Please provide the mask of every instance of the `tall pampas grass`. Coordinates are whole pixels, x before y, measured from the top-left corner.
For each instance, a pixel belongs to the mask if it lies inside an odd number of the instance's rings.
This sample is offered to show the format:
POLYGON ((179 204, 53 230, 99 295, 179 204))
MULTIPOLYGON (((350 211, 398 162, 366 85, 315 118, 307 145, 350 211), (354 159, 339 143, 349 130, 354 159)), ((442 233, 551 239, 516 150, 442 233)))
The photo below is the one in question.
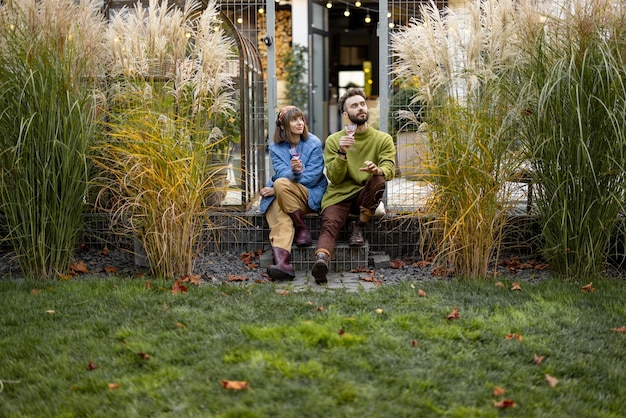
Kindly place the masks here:
MULTIPOLYGON (((509 208, 510 182, 518 171, 522 155, 515 140, 514 129, 516 118, 515 93, 508 90, 508 79, 512 76, 520 58, 514 2, 509 0, 488 0, 470 4, 465 8, 439 10, 434 2, 421 7, 421 17, 392 36, 392 47, 395 77, 400 80, 417 80, 417 92, 412 101, 425 104, 424 121, 420 128, 428 135, 429 145, 423 159, 426 163, 426 178, 433 190, 428 209, 434 216, 433 226, 439 231, 440 242, 436 259, 445 268, 454 270, 457 275, 471 277, 486 277, 489 273, 489 264, 499 256, 502 231, 509 208)), ((403 112, 409 118, 415 116, 403 112)))
POLYGON ((97 4, 91 1, 53 0, 14 0, 0 4, 0 185, 1 209, 8 227, 8 237, 25 276, 38 279, 52 278, 68 273, 72 253, 82 232, 82 215, 87 188, 87 147, 95 131, 94 119, 96 80, 105 72, 102 64, 104 23, 97 4))
POLYGON ((528 97, 527 112, 520 133, 526 147, 532 154, 532 165, 538 187, 536 203, 541 222, 544 253, 555 275, 571 280, 588 279, 601 273, 605 263, 610 240, 615 231, 619 215, 624 213, 626 154, 626 71, 624 41, 626 33, 626 12, 622 3, 602 0, 563 0, 553 4, 529 1, 523 4, 519 16, 525 22, 521 36, 523 53, 530 58, 520 72, 519 87, 528 97))
POLYGON ((231 144, 221 129, 223 123, 234 111, 233 81, 225 69, 232 58, 232 43, 221 28, 216 3, 211 0, 205 9, 200 1, 187 0, 181 8, 169 6, 167 1, 151 0, 146 8, 139 4, 114 16, 105 35, 110 48, 109 73, 107 134, 97 146, 95 161, 101 171, 99 204, 112 212, 118 225, 127 227, 126 231, 141 241, 152 269, 157 276, 171 278, 193 274, 194 255, 198 248, 208 213, 218 206, 225 188, 227 161, 231 144))

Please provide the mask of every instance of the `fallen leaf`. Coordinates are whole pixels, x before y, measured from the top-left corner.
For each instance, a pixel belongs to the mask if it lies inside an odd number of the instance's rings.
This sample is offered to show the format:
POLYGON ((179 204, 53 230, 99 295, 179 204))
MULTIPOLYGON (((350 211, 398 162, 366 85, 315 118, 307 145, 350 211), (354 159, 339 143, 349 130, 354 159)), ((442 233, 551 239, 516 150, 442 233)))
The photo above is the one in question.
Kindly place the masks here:
POLYGON ((248 389, 248 382, 246 381, 236 381, 222 380, 221 383, 222 387, 226 389, 233 390, 244 390, 248 389))
POLYGON ((493 406, 494 404, 494 407, 503 409, 508 408, 512 408, 516 405, 514 400, 510 400, 510 399, 505 398, 499 401, 494 401, 493 406))
POLYGON ((176 326, 179 328, 186 328, 186 325, 182 323, 178 322, 177 321, 176 326))
POLYGON ((423 260, 419 261, 416 262, 412 264, 420 269, 426 267, 431 264, 431 261, 423 260))
POLYGON ((454 268, 448 268, 444 266, 439 266, 437 267, 436 267, 432 270, 431 275, 438 277, 451 277, 453 276, 455 271, 454 268))
POLYGON ((86 367, 86 370, 91 371, 97 369, 97 365, 95 365, 93 361, 90 361, 86 367))
POLYGON ((54 314, 55 312, 55 310, 46 310, 46 313, 50 314, 54 314))
POLYGON ((236 275, 231 275, 227 277, 230 282, 242 281, 246 281, 247 279, 247 277, 246 276, 236 275))
POLYGON ((496 386, 493 390, 493 395, 494 397, 498 397, 504 395, 506 392, 506 390, 500 387, 496 386))
POLYGON ((405 262, 399 259, 393 259, 395 260, 391 260, 390 263, 391 268, 396 269, 400 269, 405 266, 405 262))
POLYGON ((109 389, 118 389, 120 386, 120 384, 118 383, 109 383, 108 386, 109 389))
POLYGON ((148 291, 149 290, 151 289, 151 285, 150 281, 146 280, 145 283, 145 287, 148 291))
POLYGON ((177 279, 179 280, 176 280, 172 288, 171 293, 175 294, 178 293, 186 293, 187 291, 187 287, 184 285, 182 285, 181 279, 177 279))
POLYGON ((523 338, 522 334, 510 333, 512 334, 508 334, 503 337, 507 340, 517 339, 517 340, 521 342, 523 338))
POLYGON ((374 311, 378 314, 382 314, 383 313, 383 309, 379 308, 378 308, 374 311))
POLYGON ((521 291, 522 289, 520 284, 515 282, 513 282, 510 290, 513 291, 521 291))
POLYGON ((150 360, 150 355, 146 353, 142 352, 137 352, 139 353, 136 353, 139 357, 145 360, 150 360))
POLYGON ((86 265, 83 261, 76 261, 70 265, 70 274, 74 274, 75 275, 81 273, 86 275, 89 271, 86 265))
POLYGON ((288 290, 284 289, 281 290, 277 293, 282 296, 283 295, 288 295, 290 292, 288 290))
POLYGON ((201 275, 196 275, 190 276, 186 275, 178 279, 182 282, 188 282, 192 284, 194 284, 198 286, 201 284, 200 279, 201 279, 201 275))
POLYGON ((317 310, 319 312, 323 312, 324 310, 324 308, 322 307, 318 307, 317 310))
POLYGON ((104 247, 101 251, 101 255, 106 256, 109 254, 109 249, 106 247, 104 247))
POLYGON ((345 330, 343 329, 339 329, 338 332, 339 335, 341 336, 345 334, 345 330))
POLYGON ((41 289, 31 289, 31 292, 29 292, 33 295, 41 293, 41 289))
POLYGON ((454 307, 450 314, 447 316, 447 320, 459 319, 460 317, 457 307, 454 307))
POLYGON ((427 296, 426 292, 421 289, 419 289, 418 292, 418 296, 421 297, 425 297, 427 296))
POLYGON ((412 340, 411 342, 411 346, 414 347, 418 346, 419 344, 420 343, 416 340, 412 340))
POLYGON ((581 291, 585 293, 589 292, 593 292, 597 290, 597 289, 592 287, 592 282, 589 283, 581 287, 581 291))
POLYGON ((68 274, 60 274, 59 276, 60 280, 64 281, 68 281, 72 279, 72 275, 68 274))
POLYGON ((626 334, 626 326, 623 326, 619 328, 611 328, 611 331, 618 332, 618 333, 622 333, 626 334))
POLYGON ((494 284, 497 286, 502 288, 506 288, 505 287, 504 283, 503 283, 499 281, 494 284))
POLYGON ((118 269, 115 267, 108 266, 104 268, 104 270, 106 274, 117 273, 118 269))
POLYGON ((545 379, 547 383, 550 387, 555 387, 560 382, 556 378, 548 374, 546 374, 545 377, 545 379))
POLYGON ((546 356, 539 356, 536 354, 534 354, 534 363, 537 365, 541 365, 545 357, 546 356))

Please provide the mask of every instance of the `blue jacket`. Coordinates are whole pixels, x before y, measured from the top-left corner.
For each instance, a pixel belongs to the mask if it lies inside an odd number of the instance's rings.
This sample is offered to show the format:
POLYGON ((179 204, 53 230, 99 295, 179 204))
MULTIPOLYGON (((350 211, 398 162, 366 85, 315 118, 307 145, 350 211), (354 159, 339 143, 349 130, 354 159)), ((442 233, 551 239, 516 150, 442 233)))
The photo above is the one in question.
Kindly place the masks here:
MULTIPOLYGON (((301 184, 307 188, 308 192, 308 206, 315 211, 319 211, 321 207, 321 201, 328 183, 323 171, 324 169, 324 162, 322 144, 321 140, 310 132, 308 137, 300 141, 297 146, 304 169, 302 173, 293 173, 290 166, 291 157, 290 150, 291 144, 284 142, 278 144, 271 142, 269 146, 270 156, 274 173, 272 177, 267 183, 266 187, 272 187, 276 179, 284 177, 301 184)), ((260 207, 261 212, 264 213, 276 196, 269 196, 261 198, 260 207)))

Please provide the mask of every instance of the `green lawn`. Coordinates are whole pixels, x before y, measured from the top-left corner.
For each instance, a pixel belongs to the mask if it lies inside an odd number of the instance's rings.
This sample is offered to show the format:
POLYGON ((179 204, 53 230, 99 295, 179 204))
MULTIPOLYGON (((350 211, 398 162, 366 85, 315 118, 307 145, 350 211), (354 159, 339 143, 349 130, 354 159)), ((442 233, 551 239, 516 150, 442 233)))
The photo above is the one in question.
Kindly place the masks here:
POLYGON ((593 284, 595 292, 581 292, 582 285, 553 280, 522 284, 522 291, 510 291, 510 280, 500 287, 493 281, 456 281, 410 282, 355 294, 338 291, 296 293, 280 291, 289 287, 263 283, 247 286, 189 286, 187 293, 171 293, 172 282, 152 282, 148 290, 144 280, 109 279, 48 282, 0 281, 1 314, 0 321, 0 417, 69 417, 78 416, 123 417, 173 416, 226 417, 427 417, 431 416, 618 417, 626 412, 626 334, 610 330, 626 325, 626 281, 609 278, 593 284), (248 389, 234 391, 223 387, 226 381, 247 381, 248 389), (513 408, 499 409, 493 404, 505 398, 516 402, 513 408), (554 388, 547 383, 546 374, 559 380, 554 388), (446 319, 457 306, 459 319, 446 319), (493 396, 495 387, 504 388, 505 395, 493 396), (545 356, 538 365, 535 356, 545 356))

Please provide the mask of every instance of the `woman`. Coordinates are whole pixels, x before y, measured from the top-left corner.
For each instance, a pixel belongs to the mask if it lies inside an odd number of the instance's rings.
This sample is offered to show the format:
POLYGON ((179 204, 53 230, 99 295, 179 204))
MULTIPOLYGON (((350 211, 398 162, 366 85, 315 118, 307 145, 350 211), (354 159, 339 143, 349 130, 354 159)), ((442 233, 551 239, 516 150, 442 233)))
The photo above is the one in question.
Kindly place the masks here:
POLYGON ((295 106, 286 106, 279 110, 273 142, 269 146, 270 157, 274 171, 274 175, 260 192, 262 198, 260 208, 265 215, 270 228, 269 238, 272 248, 274 263, 267 268, 267 273, 272 280, 292 280, 295 276, 295 269, 290 263, 290 255, 293 242, 297 246, 308 246, 312 244, 311 234, 304 221, 303 215, 320 210, 322 197, 327 187, 327 180, 323 172, 324 166, 322 143, 319 138, 308 132, 303 112, 295 106))

